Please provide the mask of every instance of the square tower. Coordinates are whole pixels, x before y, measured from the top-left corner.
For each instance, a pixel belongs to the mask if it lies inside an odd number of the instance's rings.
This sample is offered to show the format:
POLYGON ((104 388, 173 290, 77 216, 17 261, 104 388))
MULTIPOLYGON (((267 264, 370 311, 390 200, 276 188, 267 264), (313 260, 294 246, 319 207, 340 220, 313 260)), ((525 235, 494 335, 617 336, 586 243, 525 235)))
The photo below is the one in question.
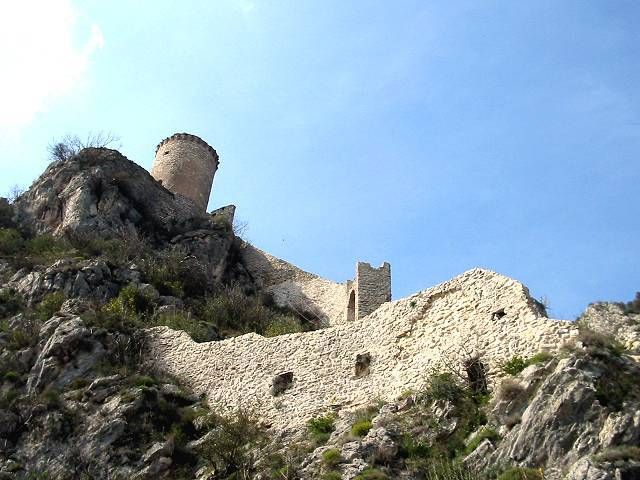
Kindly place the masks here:
POLYGON ((362 318, 370 314, 383 304, 391 300, 391 279, 390 264, 386 262, 381 266, 377 268, 373 267, 368 263, 362 262, 358 262, 356 266, 356 275, 354 280, 347 283, 347 293, 348 291, 346 317, 347 321, 350 321, 362 318))

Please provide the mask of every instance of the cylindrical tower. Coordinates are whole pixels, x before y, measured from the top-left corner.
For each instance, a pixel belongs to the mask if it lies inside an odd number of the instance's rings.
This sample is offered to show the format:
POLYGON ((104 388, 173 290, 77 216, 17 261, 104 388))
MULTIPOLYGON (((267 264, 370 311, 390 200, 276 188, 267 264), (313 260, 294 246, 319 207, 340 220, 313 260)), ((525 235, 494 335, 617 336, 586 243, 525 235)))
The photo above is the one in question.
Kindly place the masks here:
POLYGON ((206 211, 214 176, 219 163, 219 158, 216 151, 203 140, 197 136, 185 133, 177 133, 161 141, 156 150, 155 161, 151 173, 155 179, 162 182, 163 186, 172 192, 191 199, 199 208, 206 211))

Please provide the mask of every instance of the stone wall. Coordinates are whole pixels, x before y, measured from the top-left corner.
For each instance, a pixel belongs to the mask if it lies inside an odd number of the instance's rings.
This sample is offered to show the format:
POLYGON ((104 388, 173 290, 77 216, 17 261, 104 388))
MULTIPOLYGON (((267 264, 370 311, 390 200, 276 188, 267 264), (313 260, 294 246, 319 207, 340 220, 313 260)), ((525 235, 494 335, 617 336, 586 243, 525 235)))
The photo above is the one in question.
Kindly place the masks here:
POLYGON ((374 311, 384 303, 391 301, 391 279, 390 264, 386 262, 379 268, 374 268, 370 264, 362 262, 358 262, 356 267, 355 290, 355 318, 362 318, 368 315, 374 311))
POLYGON ((285 261, 268 254, 248 243, 244 243, 242 247, 242 260, 245 266, 262 290, 272 295, 276 304, 282 306, 290 308, 306 316, 318 320, 321 325, 329 325, 342 322, 344 318, 347 293, 347 285, 330 281, 305 271, 285 261))
POLYGON ((212 186, 213 179, 219 163, 218 155, 214 149, 197 136, 184 133, 174 135, 163 140, 157 147, 155 161, 151 173, 156 180, 161 181, 163 186, 173 193, 191 199, 202 211, 206 210, 212 186))
POLYGON ((308 419, 329 410, 351 409, 368 404, 376 399, 391 400, 407 389, 418 389, 424 386, 429 372, 445 363, 458 366, 467 353, 478 352, 493 376, 500 364, 515 355, 529 356, 544 349, 555 350, 577 332, 573 323, 549 319, 543 316, 523 285, 516 281, 488 270, 474 269, 444 283, 404 299, 384 304, 369 316, 316 331, 265 338, 253 333, 222 341, 196 344, 185 334, 162 326, 150 330, 149 357, 158 369, 176 376, 199 393, 205 394, 213 407, 231 410, 241 407, 253 407, 277 428, 298 427, 308 419), (371 359, 367 372, 355 366, 364 358, 371 359), (273 395, 274 381, 281 393, 273 395))
POLYGON ((333 282, 303 270, 285 261, 268 254, 245 242, 242 252, 243 263, 261 288, 272 295, 276 304, 290 308, 319 320, 321 325, 335 325, 366 316, 391 299, 391 281, 390 266, 386 261, 379 269, 363 262, 357 262, 355 280, 342 283, 333 282))

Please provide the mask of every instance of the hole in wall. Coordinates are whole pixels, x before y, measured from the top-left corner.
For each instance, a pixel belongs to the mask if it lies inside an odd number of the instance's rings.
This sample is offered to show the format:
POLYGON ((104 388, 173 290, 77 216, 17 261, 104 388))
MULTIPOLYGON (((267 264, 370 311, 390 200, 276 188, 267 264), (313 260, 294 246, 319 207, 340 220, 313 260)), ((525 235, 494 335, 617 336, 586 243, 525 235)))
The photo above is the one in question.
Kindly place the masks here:
POLYGON ((506 316, 506 313, 504 308, 500 308, 502 309, 497 310, 492 313, 491 318, 493 320, 498 320, 506 316))
POLYGON ((368 375, 370 371, 371 357, 369 352, 361 354, 357 354, 356 358, 355 369, 355 374, 356 378, 360 378, 368 375))
POLYGON ((281 394, 287 390, 292 387, 293 381, 293 371, 285 372, 276 375, 272 381, 271 392, 272 396, 277 396, 281 394))
POLYGON ((350 293, 349 298, 347 309, 347 321, 351 321, 355 320, 355 292, 353 289, 350 293))

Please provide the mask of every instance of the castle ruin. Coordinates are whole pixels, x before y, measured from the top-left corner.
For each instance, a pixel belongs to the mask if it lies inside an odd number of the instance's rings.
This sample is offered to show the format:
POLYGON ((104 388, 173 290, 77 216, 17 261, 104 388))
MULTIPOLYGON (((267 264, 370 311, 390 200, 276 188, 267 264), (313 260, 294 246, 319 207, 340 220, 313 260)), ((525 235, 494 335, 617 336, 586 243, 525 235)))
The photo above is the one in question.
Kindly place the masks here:
MULTIPOLYGON (((149 339, 150 357, 157 368, 178 378, 224 411, 246 407, 260 409, 262 416, 278 428, 300 426, 313 416, 327 412, 346 411, 366 405, 374 398, 390 401, 407 389, 424 389, 428 372, 440 369, 445 365, 459 365, 471 354, 484 359, 489 377, 500 375, 500 365, 515 355, 526 357, 543 350, 554 350, 578 333, 571 322, 549 319, 519 282, 485 269, 473 269, 451 280, 403 299, 391 301, 391 268, 387 261, 377 268, 363 262, 357 262, 354 280, 338 284, 306 271, 244 242, 240 250, 242 263, 262 291, 271 295, 275 304, 292 309, 305 317, 314 319, 320 328, 314 331, 288 334, 267 338, 251 333, 220 341, 196 343, 186 333, 163 327, 152 328, 149 339)), ((193 200, 203 211, 206 207, 218 161, 216 152, 199 138, 188 134, 177 134, 163 141, 158 148, 152 175, 174 194, 193 200)), ((229 205, 210 214, 233 217, 234 207, 229 205)))
MULTIPOLYGON (((325 326, 363 318, 391 299, 391 286, 390 265, 386 262, 378 269, 365 262, 357 262, 355 278, 344 283, 335 283, 300 269, 296 266, 267 254, 249 244, 245 244, 243 250, 243 260, 248 271, 265 291, 273 295, 276 304, 294 309, 304 315, 309 315, 325 326)), ((151 173, 153 177, 174 194, 191 200, 204 212, 207 208, 213 180, 219 164, 218 153, 198 136, 186 133, 176 133, 165 139, 157 146, 155 160, 151 173)), ((217 210, 211 214, 224 216, 232 222, 235 211, 233 204, 217 210)))

